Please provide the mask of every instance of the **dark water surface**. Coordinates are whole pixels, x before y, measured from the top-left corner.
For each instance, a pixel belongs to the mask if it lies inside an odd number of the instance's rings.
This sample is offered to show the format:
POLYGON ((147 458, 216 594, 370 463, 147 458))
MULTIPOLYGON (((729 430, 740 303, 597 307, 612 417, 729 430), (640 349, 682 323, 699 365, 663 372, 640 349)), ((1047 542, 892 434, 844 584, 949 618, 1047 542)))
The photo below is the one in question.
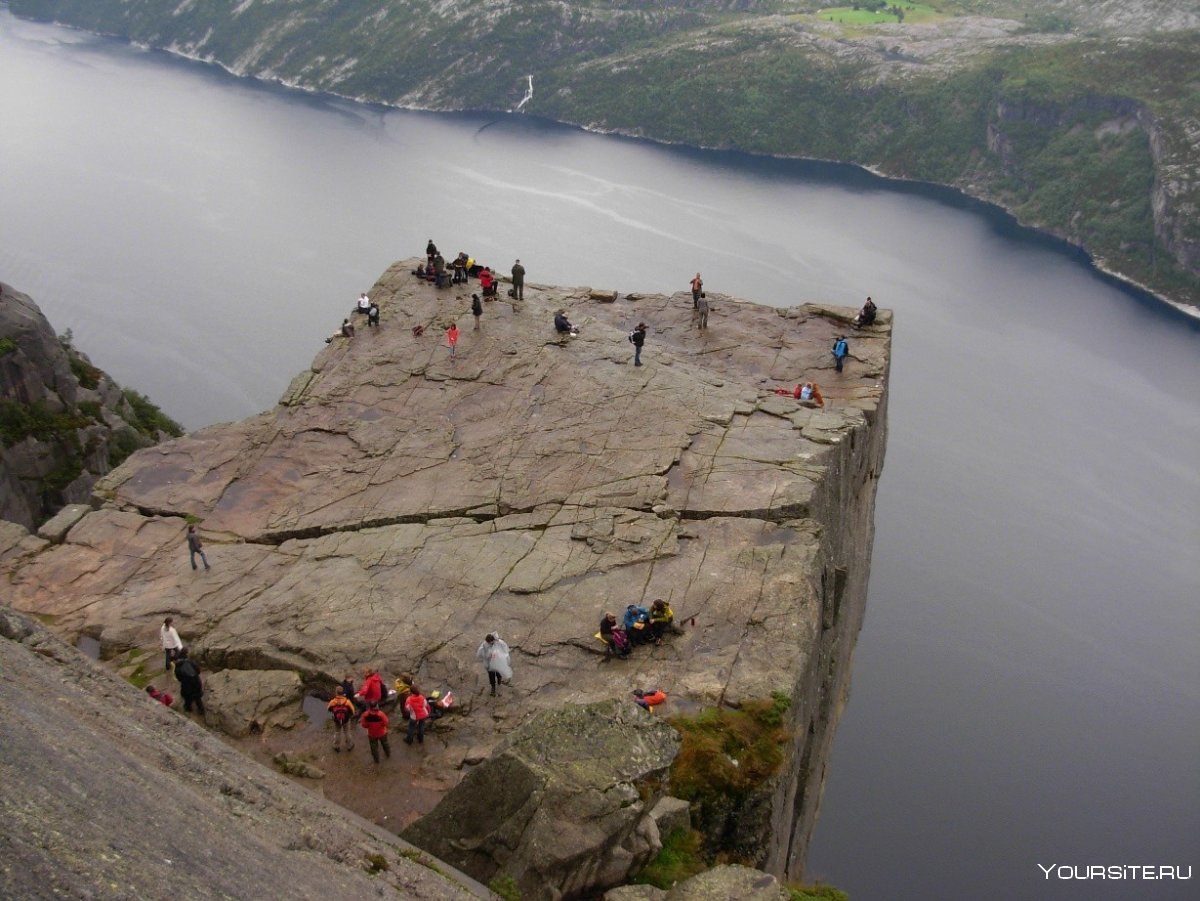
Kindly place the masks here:
POLYGON ((890 445, 879 497, 870 607, 856 657, 854 690, 837 742, 809 872, 847 888, 856 901, 897 898, 1198 897, 1197 883, 1047 881, 1037 864, 1200 866, 1200 330, 1182 316, 1111 284, 1070 253, 946 192, 891 185, 850 169, 682 150, 581 133, 525 118, 427 115, 369 108, 237 80, 210 68, 56 28, 19 22, 0 10, 0 278, 34 297, 54 323, 121 381, 145 392, 190 427, 246 416, 274 403, 292 376, 307 365, 355 299, 395 259, 421 253, 427 237, 505 269, 521 256, 531 280, 643 291, 682 291, 698 268, 711 290, 782 305, 813 299, 857 306, 868 293, 897 314, 891 387, 890 445))

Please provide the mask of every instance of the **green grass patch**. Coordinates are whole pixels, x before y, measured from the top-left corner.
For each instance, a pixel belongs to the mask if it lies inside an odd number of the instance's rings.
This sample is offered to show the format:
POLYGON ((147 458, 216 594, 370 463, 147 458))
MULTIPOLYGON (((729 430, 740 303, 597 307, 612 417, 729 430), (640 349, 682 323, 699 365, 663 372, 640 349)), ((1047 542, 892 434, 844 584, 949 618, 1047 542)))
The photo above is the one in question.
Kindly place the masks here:
POLYGON ((180 437, 184 432, 183 427, 168 416, 146 396, 132 389, 125 389, 123 395, 126 402, 126 410, 121 414, 131 426, 146 436, 157 440, 159 433, 164 433, 173 437, 180 437))
POLYGON ((6 447, 10 447, 30 437, 47 442, 74 442, 73 447, 78 448, 78 440, 74 432, 90 424, 90 419, 77 413, 67 412, 53 412, 41 401, 25 404, 3 399, 0 403, 0 439, 6 447))
POLYGON ((0 337, 0 358, 14 352, 18 349, 18 344, 13 338, 6 336, 4 337, 0 337))
POLYGON ((815 14, 821 20, 850 25, 900 24, 927 23, 947 19, 947 15, 928 5, 920 3, 880 3, 876 4, 865 2, 856 5, 822 9, 815 14))
POLYGON ((849 894, 835 887, 820 883, 810 886, 787 886, 791 901, 849 901, 849 894))
POLYGON ((69 357, 69 367, 83 388, 93 390, 98 387, 100 379, 103 374, 101 370, 72 353, 69 357))
POLYGON ((373 875, 379 873, 388 871, 390 868, 390 864, 384 855, 375 853, 366 855, 367 871, 373 875))
POLYGON ((492 879, 488 884, 488 888, 505 901, 521 901, 522 894, 513 877, 508 874, 499 874, 492 879))
POLYGON ((658 855, 633 877, 631 882, 635 884, 649 884, 661 889, 669 889, 677 882, 703 872, 710 865, 703 848, 704 836, 694 829, 680 828, 673 831, 663 839, 663 845, 658 855))

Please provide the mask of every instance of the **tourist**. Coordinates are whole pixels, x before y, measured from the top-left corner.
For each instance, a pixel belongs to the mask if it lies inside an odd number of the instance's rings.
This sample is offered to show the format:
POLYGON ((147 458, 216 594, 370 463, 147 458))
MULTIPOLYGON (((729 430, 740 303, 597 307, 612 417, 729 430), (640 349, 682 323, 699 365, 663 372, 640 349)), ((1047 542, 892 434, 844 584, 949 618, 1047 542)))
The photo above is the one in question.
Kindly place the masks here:
POLYGON ((564 310, 560 309, 555 313, 554 320, 554 326, 557 333, 564 335, 575 335, 578 333, 576 327, 572 325, 567 318, 564 310))
POLYGON ((629 653, 629 646, 627 637, 621 628, 614 613, 606 612, 601 619, 597 636, 606 646, 606 657, 618 652, 623 656, 629 653))
POLYGON ((644 322, 640 322, 636 328, 629 334, 629 340, 635 347, 634 365, 639 366, 643 365, 640 359, 641 352, 645 342, 647 327, 644 322))
POLYGON ((340 331, 342 337, 351 338, 355 336, 355 326, 350 322, 349 318, 344 318, 340 331))
POLYGON ((343 690, 344 695, 348 698, 354 698, 356 695, 352 674, 347 671, 340 685, 343 690))
POLYGON ((477 651, 477 658, 483 660, 489 681, 491 695, 495 697, 497 687, 504 682, 511 680, 512 674, 510 652, 509 646, 495 633, 488 633, 477 651))
POLYGON ((368 707, 373 704, 381 704, 385 697, 383 682, 381 677, 377 670, 368 666, 364 671, 364 684, 355 697, 363 707, 368 707))
POLYGON ((426 251, 425 251, 427 259, 431 261, 438 253, 438 249, 432 239, 430 238, 427 243, 426 251))
POLYGON ((415 736, 419 744, 423 742, 425 721, 429 718, 430 714, 429 704, 418 687, 413 685, 409 696, 404 703, 404 708, 408 715, 408 726, 404 742, 411 745, 415 736))
POLYGON ((404 710, 403 703, 407 698, 415 681, 413 674, 408 672, 402 672, 394 681, 393 690, 396 698, 400 705, 401 712, 403 717, 407 718, 407 711, 404 710))
POLYGON ((474 329, 479 331, 481 318, 483 311, 482 301, 477 293, 471 294, 472 299, 471 310, 475 322, 474 329))
POLYGON ((641 643, 649 640, 648 633, 649 614, 647 610, 635 604, 628 604, 623 619, 623 628, 633 643, 641 643))
POLYGON ((673 625, 674 617, 673 611, 669 604, 663 599, 656 599, 649 610, 649 626, 656 646, 661 646, 663 636, 669 628, 673 625))
POLYGON ((633 692, 635 702, 641 707, 649 711, 654 707, 659 705, 666 701, 667 697, 666 693, 657 688, 648 690, 636 689, 633 692))
POLYGON ((174 670, 176 678, 180 681, 180 689, 184 704, 184 710, 190 712, 194 703, 201 716, 205 713, 203 701, 203 687, 199 668, 195 662, 190 659, 186 648, 181 648, 176 657, 174 670))
POLYGON ((205 570, 211 569, 203 549, 203 544, 194 524, 189 524, 187 528, 186 541, 189 552, 189 557, 192 569, 197 571, 196 555, 198 554, 204 565, 205 570))
POLYGON ((355 312, 364 315, 368 314, 371 306, 371 301, 367 294, 364 292, 358 298, 355 312))
POLYGON ((849 355, 848 344, 844 336, 839 336, 836 340, 833 347, 832 352, 835 358, 836 371, 843 372, 844 358, 849 355))
POLYGON ((495 277, 489 267, 483 267, 479 274, 479 279, 483 297, 494 296, 496 291, 496 284, 495 277))
POLYGON ((426 277, 426 266, 422 263, 418 263, 416 269, 412 270, 412 274, 418 278, 424 280, 426 277))
MULTIPOLYGON (((160 640, 164 655, 164 672, 170 672, 174 661, 183 646, 177 631, 173 626, 173 617, 166 617, 160 629, 160 640)), ((195 566, 193 561, 193 570, 195 566)))
POLYGON ((360 726, 367 730, 371 755, 376 764, 380 763, 380 747, 383 751, 385 756, 390 758, 390 746, 388 736, 389 720, 385 712, 380 709, 378 703, 371 703, 360 719, 360 726))
POLYGON ((511 271, 513 291, 513 297, 517 300, 523 301, 523 294, 525 269, 518 258, 514 264, 511 271))
POLYGON ((354 705, 346 695, 344 689, 340 686, 335 689, 335 696, 329 701, 327 708, 334 723, 335 733, 334 752, 340 752, 343 739, 345 740, 347 752, 353 749, 353 739, 349 729, 356 713, 354 705))
POLYGON ((702 294, 700 298, 696 301, 693 318, 697 328, 706 331, 710 309, 706 296, 702 294))
POLYGON ((698 307, 699 301, 703 295, 703 283, 700 272, 697 272, 695 276, 691 281, 691 289, 694 305, 694 309, 698 307))
POLYGON ((459 338, 459 332, 456 323, 452 322, 446 332, 449 348, 449 355, 451 360, 456 360, 456 348, 459 338))
POLYGON ((452 263, 453 277, 453 283, 456 284, 466 283, 468 279, 467 274, 468 258, 465 252, 460 252, 452 263))
POLYGON ((153 686, 148 685, 145 690, 148 695, 152 698, 165 706, 169 707, 173 706, 174 698, 169 692, 159 690, 153 686))
POLYGON ((377 303, 372 302, 367 311, 367 321, 368 327, 378 327, 380 318, 380 309, 377 303))
POLYGON ((870 296, 868 296, 864 305, 856 317, 853 324, 857 327, 863 327, 871 325, 875 320, 877 311, 877 307, 870 296))

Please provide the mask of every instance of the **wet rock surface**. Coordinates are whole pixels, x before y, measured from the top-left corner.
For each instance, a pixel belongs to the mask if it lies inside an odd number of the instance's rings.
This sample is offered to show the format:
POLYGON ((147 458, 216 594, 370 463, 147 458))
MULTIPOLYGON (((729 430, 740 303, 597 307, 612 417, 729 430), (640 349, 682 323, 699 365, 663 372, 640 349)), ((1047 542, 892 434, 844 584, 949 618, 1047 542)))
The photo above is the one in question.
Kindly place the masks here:
POLYGON ((322 694, 347 673, 378 665, 387 678, 409 670, 425 688, 454 689, 458 702, 411 764, 411 782, 438 796, 538 712, 628 695, 632 687, 663 687, 675 713, 782 692, 792 697, 797 744, 762 826, 779 834, 764 846, 768 870, 797 869, 805 840, 790 841, 792 826, 814 818, 824 749, 835 722, 867 584, 875 481, 882 466, 890 312, 865 331, 848 326, 855 310, 808 305, 778 310, 714 295, 708 331, 692 329, 690 294, 613 299, 593 289, 528 285, 519 311, 503 299, 486 303, 480 331, 471 330, 470 289, 436 289, 411 277, 409 260, 390 267, 369 294, 382 305, 382 327, 334 340, 292 384, 279 407, 240 423, 219 425, 140 452, 97 487, 97 504, 57 545, 36 545, 16 534, 0 545, 0 573, 16 606, 49 618, 63 635, 96 637, 105 659, 131 648, 154 649, 158 623, 170 613, 210 684, 224 671, 242 687, 249 710, 276 691, 238 674, 276 672, 322 694), (594 635, 602 612, 662 597, 671 603, 683 631, 622 661, 607 662, 594 635), (512 646, 513 679, 492 698, 475 651, 486 632, 495 630, 512 646), (191 570, 184 544, 186 517, 198 518, 212 570, 191 570), (823 411, 774 393, 804 380, 818 381, 827 401, 823 411), (626 335, 640 320, 651 329, 639 368, 626 335), (843 373, 834 372, 831 344, 848 333, 852 353, 843 373), (551 328, 556 309, 564 309, 581 334, 563 339, 551 328), (450 359, 443 329, 456 319, 463 328, 456 359, 450 359))

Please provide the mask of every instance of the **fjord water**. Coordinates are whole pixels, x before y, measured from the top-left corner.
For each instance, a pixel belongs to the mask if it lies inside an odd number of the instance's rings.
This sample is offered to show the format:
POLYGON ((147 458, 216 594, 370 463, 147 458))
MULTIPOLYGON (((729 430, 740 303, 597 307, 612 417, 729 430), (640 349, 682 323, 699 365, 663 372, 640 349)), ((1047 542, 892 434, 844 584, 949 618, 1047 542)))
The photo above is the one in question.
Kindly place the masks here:
MULTIPOLYGON (((1116 887, 1047 878, 1037 865, 1199 865, 1200 813, 1200 330, 1184 316, 1104 280, 1075 255, 947 192, 890 184, 852 169, 667 148, 560 128, 527 117, 449 116, 383 110, 234 79, 216 69, 57 28, 21 22, 0 10, 0 278, 31 296, 97 363, 193 428, 267 409, 388 263, 422 252, 427 237, 505 269, 519 255, 534 281, 647 291, 682 291, 698 269, 710 290, 783 306, 810 299, 858 306, 867 294, 896 311, 887 463, 880 486, 869 608, 856 655, 853 692, 837 739, 809 870, 861 899, 1059 897, 1195 897, 1195 882, 1126 882, 1116 887)), ((710 338, 720 340, 719 303, 710 338)))

